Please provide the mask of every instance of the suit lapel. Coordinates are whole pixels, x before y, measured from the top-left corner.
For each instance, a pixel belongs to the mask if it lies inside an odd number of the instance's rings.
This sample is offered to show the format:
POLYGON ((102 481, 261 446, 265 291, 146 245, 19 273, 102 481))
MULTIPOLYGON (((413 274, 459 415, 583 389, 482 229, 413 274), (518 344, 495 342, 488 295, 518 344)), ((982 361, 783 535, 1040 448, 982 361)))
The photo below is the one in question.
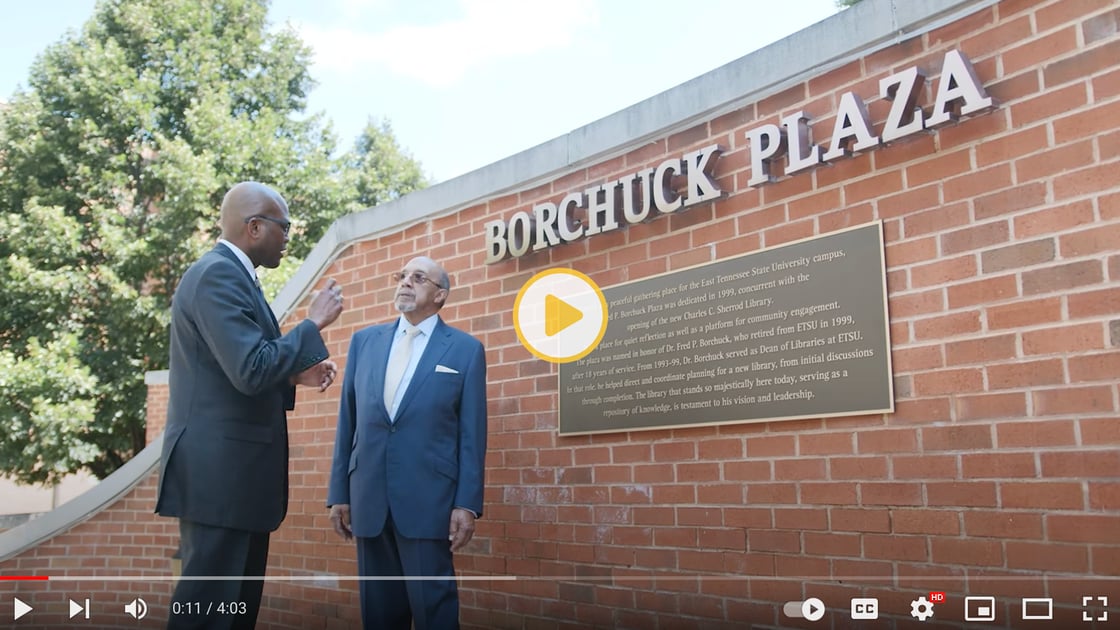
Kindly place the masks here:
POLYGON ((397 410, 396 422, 400 422, 413 399, 420 395, 419 392, 425 391, 426 383, 439 361, 444 355, 450 346, 450 333, 440 318, 433 330, 432 336, 420 358, 412 378, 397 410))
POLYGON ((217 253, 232 261, 236 267, 241 271, 242 277, 248 281, 248 290, 254 297, 259 317, 262 324, 270 321, 272 330, 272 338, 280 337, 280 330, 277 320, 262 291, 256 284, 255 279, 244 266, 231 249, 222 244, 218 244, 212 251, 217 253))
POLYGON ((370 363, 375 369, 371 370, 372 374, 371 386, 371 403, 387 424, 390 420, 386 407, 383 392, 385 385, 385 373, 393 338, 398 325, 394 323, 379 327, 369 345, 370 363))

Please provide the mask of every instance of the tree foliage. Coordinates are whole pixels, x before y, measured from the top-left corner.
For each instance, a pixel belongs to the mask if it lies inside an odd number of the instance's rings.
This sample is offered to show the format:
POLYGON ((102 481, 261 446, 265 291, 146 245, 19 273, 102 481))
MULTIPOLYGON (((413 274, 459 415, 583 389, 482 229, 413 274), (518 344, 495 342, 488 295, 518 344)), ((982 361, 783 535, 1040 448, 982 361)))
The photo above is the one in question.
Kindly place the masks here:
MULTIPOLYGON (((337 217, 427 185, 418 164, 400 150, 387 125, 366 128, 352 152, 336 157, 336 140, 322 114, 305 114, 307 95, 315 85, 309 73, 310 51, 291 30, 269 31, 266 0, 101 0, 80 33, 72 33, 42 53, 31 68, 27 90, 18 91, 0 113, 0 381, 0 471, 25 482, 52 482, 63 474, 83 468, 104 477, 144 446, 145 371, 166 368, 170 298, 181 273, 215 241, 220 198, 234 182, 250 179, 270 183, 289 199, 294 222, 289 273, 337 217)), ((269 280, 275 287, 285 279, 274 274, 269 280)))

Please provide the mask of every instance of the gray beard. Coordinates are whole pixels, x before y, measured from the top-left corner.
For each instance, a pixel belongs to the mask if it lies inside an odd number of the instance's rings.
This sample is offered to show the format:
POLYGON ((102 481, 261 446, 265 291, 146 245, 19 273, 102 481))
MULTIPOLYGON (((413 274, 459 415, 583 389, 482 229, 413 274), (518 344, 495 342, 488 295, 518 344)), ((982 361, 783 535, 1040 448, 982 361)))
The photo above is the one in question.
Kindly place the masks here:
POLYGON ((394 303, 398 311, 402 313, 406 313, 414 311, 416 307, 416 303, 402 303, 398 301, 394 303))

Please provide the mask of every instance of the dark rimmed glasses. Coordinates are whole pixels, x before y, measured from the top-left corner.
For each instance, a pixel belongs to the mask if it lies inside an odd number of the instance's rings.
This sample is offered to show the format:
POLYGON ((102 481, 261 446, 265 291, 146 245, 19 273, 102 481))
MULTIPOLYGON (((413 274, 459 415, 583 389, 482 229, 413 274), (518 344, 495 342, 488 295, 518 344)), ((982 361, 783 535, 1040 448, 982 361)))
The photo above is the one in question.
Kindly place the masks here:
POLYGON ((291 227, 291 222, 286 220, 279 219, 264 215, 258 215, 260 214, 247 217, 244 221, 246 224, 255 219, 261 219, 278 225, 282 230, 284 235, 288 235, 291 227))

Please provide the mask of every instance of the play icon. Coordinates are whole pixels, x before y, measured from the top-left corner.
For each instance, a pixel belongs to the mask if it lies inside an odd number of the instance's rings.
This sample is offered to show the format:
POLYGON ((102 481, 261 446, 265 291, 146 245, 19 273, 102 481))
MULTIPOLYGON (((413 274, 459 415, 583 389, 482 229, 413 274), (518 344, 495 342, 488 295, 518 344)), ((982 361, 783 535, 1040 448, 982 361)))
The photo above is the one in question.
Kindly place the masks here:
POLYGON ((13 620, 18 620, 25 615, 33 610, 33 608, 18 598, 13 598, 14 607, 13 614, 13 620))
POLYGON ((549 293, 545 298, 545 335, 552 337, 583 318, 583 313, 563 300, 549 293))
POLYGON ((534 355, 549 362, 564 363, 577 360, 587 355, 600 343, 606 331, 608 316, 606 300, 598 286, 588 276, 572 269, 554 268, 537 273, 522 286, 514 302, 513 322, 519 341, 534 355))

